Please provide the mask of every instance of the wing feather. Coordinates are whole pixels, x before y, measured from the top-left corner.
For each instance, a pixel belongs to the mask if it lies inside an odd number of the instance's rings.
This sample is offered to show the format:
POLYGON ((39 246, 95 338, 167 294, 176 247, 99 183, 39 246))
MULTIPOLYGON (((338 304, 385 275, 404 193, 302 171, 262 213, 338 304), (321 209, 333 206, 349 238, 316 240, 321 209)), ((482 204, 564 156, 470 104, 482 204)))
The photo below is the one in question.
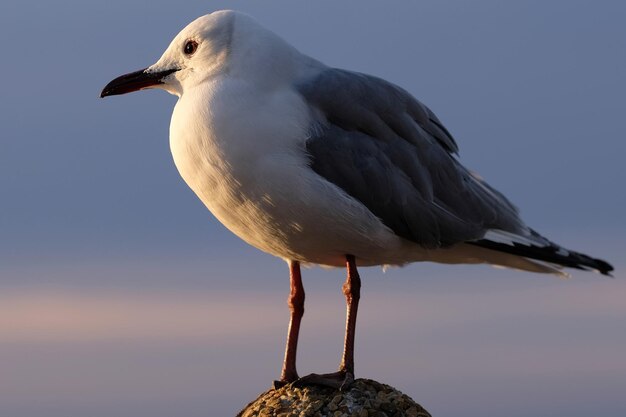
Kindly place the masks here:
POLYGON ((311 134, 306 144, 313 170, 360 201, 396 233, 427 248, 435 248, 481 238, 488 229, 497 228, 515 233, 523 231, 525 227, 518 217, 516 208, 503 196, 471 174, 453 156, 459 150, 455 141, 432 111, 401 88, 376 77, 335 69, 328 69, 315 77, 298 84, 299 91, 323 119, 316 121, 317 128, 311 134))
POLYGON ((363 204, 397 234, 426 248, 440 248, 463 242, 493 250, 563 266, 582 269, 594 269, 608 275, 613 267, 604 261, 562 248, 526 226, 519 217, 517 209, 499 192, 461 165, 455 157, 458 147, 452 136, 432 111, 401 88, 376 77, 337 69, 326 69, 314 77, 300 82, 297 87, 319 119, 314 121, 306 146, 313 170, 363 204))

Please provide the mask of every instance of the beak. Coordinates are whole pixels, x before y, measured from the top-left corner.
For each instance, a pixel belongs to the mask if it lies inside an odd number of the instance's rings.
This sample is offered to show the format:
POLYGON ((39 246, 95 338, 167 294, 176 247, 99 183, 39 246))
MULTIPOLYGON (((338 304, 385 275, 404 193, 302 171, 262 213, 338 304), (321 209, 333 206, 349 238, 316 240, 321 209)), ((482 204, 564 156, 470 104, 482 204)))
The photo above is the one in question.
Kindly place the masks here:
POLYGON ((114 95, 119 95, 144 89, 151 88, 164 83, 163 79, 169 75, 179 70, 180 69, 172 69, 156 72, 147 72, 147 68, 127 74, 126 74, 116 78, 107 84, 102 91, 100 95, 101 98, 114 95))

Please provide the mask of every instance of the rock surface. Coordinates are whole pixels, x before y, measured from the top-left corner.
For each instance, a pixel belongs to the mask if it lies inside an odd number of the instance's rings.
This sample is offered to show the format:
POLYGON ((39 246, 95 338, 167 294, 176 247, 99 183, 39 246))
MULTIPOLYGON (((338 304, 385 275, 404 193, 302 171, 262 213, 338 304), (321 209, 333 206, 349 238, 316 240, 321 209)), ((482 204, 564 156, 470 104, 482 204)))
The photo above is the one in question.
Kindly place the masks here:
POLYGON ((278 389, 272 389, 262 394, 237 415, 237 417, 431 417, 429 413, 409 397, 392 387, 372 380, 364 379, 358 379, 345 391, 313 385, 300 388, 290 384, 278 389))

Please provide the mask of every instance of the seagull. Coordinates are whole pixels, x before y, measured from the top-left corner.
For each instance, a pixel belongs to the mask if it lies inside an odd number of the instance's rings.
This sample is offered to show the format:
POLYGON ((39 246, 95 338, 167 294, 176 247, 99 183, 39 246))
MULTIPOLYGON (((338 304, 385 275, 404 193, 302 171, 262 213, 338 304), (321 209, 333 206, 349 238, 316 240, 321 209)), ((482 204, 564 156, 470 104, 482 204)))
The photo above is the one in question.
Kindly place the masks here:
POLYGON ((405 90, 389 82, 370 75, 330 67, 302 53, 244 13, 226 10, 205 15, 188 24, 172 41, 155 65, 115 78, 101 91, 101 98, 156 87, 178 96, 170 124, 170 147, 176 167, 184 180, 219 221, 246 243, 288 262, 290 277, 290 316, 284 360, 278 386, 294 382, 346 387, 354 380, 354 343, 361 282, 356 266, 397 265, 423 261, 451 264, 487 264, 540 273, 564 274, 562 267, 592 270, 608 276, 614 268, 607 262, 559 246, 533 230, 521 220, 516 207, 507 198, 459 162, 457 142, 434 113, 405 90), (300 269, 300 264, 345 267, 348 273, 343 288, 347 306, 346 328, 342 358, 337 372, 299 377, 296 366, 298 336, 304 309, 305 294, 300 269))

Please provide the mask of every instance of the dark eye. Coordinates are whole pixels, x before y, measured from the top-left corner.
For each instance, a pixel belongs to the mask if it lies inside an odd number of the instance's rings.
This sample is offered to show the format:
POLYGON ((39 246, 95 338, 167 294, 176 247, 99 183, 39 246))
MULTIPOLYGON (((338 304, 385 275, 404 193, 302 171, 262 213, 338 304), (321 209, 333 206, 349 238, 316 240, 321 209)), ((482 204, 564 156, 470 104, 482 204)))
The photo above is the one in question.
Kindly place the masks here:
POLYGON ((193 40, 189 40, 185 43, 184 48, 184 53, 189 56, 193 55, 196 51, 198 46, 197 42, 193 40))

